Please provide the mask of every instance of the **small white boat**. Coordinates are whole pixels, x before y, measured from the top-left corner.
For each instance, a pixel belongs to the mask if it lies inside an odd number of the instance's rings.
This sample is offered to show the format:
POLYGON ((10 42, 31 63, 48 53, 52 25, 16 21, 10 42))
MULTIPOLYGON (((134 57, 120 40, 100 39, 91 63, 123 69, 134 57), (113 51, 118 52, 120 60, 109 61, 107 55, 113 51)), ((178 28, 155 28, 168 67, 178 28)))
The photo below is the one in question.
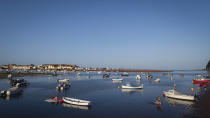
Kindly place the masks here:
POLYGON ((141 76, 140 75, 136 75, 136 79, 139 80, 141 79, 141 76))
POLYGON ((122 89, 142 89, 143 88, 143 84, 139 86, 132 86, 129 84, 125 84, 127 85, 122 85, 122 89))
POLYGON ((120 75, 123 76, 127 76, 130 75, 126 72, 124 72, 120 75))
POLYGON ((191 100, 191 101, 195 100, 195 97, 191 95, 187 95, 179 92, 173 89, 174 90, 163 91, 163 96, 171 98, 179 99, 184 100, 191 100))
POLYGON ((70 85, 69 83, 61 83, 63 84, 59 84, 56 88, 58 90, 62 90, 67 89, 71 86, 70 85))
POLYGON ((9 88, 6 92, 7 97, 8 96, 17 94, 22 92, 23 90, 23 88, 19 87, 11 87, 13 88, 9 88))
POLYGON ((119 79, 112 79, 112 81, 123 81, 123 79, 121 78, 119 79))
POLYGON ((63 97, 63 102, 70 104, 84 106, 89 106, 91 102, 89 101, 83 100, 72 98, 67 97, 63 97))
POLYGON ((155 82, 160 82, 160 78, 158 78, 153 81, 155 82))
POLYGON ((12 74, 10 74, 9 73, 8 78, 12 78, 12 74))
POLYGON ((69 82, 71 80, 66 78, 64 79, 57 79, 57 82, 69 82))

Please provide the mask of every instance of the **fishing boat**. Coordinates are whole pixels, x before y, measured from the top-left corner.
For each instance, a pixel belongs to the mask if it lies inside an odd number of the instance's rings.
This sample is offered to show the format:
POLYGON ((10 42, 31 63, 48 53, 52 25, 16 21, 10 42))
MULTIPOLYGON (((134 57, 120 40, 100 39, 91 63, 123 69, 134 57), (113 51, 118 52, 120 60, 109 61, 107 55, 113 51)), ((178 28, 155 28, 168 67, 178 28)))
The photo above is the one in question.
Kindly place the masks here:
POLYGON ((142 84, 139 86, 132 86, 129 84, 125 84, 127 85, 122 85, 122 89, 142 89, 143 88, 143 84, 142 84))
POLYGON ((141 76, 140 75, 136 75, 136 79, 139 80, 141 79, 141 76))
POLYGON ((58 90, 62 90, 67 89, 71 86, 70 85, 69 83, 61 83, 63 84, 59 84, 56 88, 58 90))
POLYGON ((12 88, 7 89, 9 90, 1 91, 1 96, 8 96, 18 94, 22 92, 23 92, 23 88, 19 87, 10 87, 12 88))
POLYGON ((192 82, 194 84, 205 84, 206 82, 206 84, 210 83, 210 79, 204 78, 206 77, 200 77, 202 78, 193 79, 192 82))
POLYGON ((191 95, 187 95, 179 92, 174 89, 173 90, 163 91, 163 96, 166 97, 177 99, 184 100, 191 100, 191 101, 195 100, 195 97, 191 95))
POLYGON ((58 79, 55 81, 60 82, 69 82, 71 80, 66 78, 64 79, 58 79))
POLYGON ((121 78, 119 79, 112 79, 112 81, 123 81, 123 79, 121 78))
POLYGON ((160 78, 158 78, 153 81, 155 82, 160 82, 160 78))
POLYGON ((90 103, 90 101, 83 100, 72 98, 67 97, 63 97, 62 99, 64 103, 72 104, 75 105, 86 106, 90 106, 91 101, 90 103))
POLYGON ((125 72, 120 75, 122 76, 126 76, 130 75, 126 72, 125 72))

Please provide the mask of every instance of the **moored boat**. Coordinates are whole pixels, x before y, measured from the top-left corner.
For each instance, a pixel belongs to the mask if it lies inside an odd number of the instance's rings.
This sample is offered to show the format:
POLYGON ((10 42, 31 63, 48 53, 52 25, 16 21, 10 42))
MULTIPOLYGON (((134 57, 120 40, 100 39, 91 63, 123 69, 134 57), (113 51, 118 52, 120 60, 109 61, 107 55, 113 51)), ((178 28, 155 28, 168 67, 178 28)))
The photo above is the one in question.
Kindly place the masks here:
POLYGON ((147 78, 150 79, 152 78, 152 75, 147 75, 147 78))
POLYGON ((126 72, 124 72, 120 75, 123 76, 127 76, 130 75, 126 72))
POLYGON ((19 87, 10 87, 12 88, 7 89, 9 90, 1 91, 1 96, 8 96, 18 94, 22 92, 23 92, 23 88, 19 87))
POLYGON ((140 75, 136 75, 136 79, 139 80, 141 79, 141 76, 140 75))
POLYGON ((123 81, 123 79, 121 78, 119 79, 112 79, 112 81, 123 81))
POLYGON ((210 79, 204 78, 206 77, 200 77, 202 78, 193 79, 192 82, 194 84, 205 84, 206 82, 206 84, 210 83, 210 79))
POLYGON ((47 102, 54 103, 58 103, 58 97, 56 95, 55 97, 51 97, 51 98, 44 100, 47 102))
POLYGON ((160 78, 158 78, 153 81, 155 82, 160 82, 160 78))
POLYGON ((191 101, 195 100, 195 97, 191 95, 187 95, 179 92, 174 89, 173 90, 163 91, 163 96, 176 99, 185 100, 191 100, 191 101))
POLYGON ((75 98, 64 97, 62 98, 63 102, 70 104, 84 106, 90 106, 91 102, 86 100, 75 99, 75 98))
POLYGON ((55 81, 60 82, 69 82, 71 80, 66 78, 64 79, 58 79, 55 81))
POLYGON ((143 84, 142 84, 138 86, 132 86, 129 84, 125 84, 127 85, 122 85, 122 89, 142 89, 143 88, 143 84))

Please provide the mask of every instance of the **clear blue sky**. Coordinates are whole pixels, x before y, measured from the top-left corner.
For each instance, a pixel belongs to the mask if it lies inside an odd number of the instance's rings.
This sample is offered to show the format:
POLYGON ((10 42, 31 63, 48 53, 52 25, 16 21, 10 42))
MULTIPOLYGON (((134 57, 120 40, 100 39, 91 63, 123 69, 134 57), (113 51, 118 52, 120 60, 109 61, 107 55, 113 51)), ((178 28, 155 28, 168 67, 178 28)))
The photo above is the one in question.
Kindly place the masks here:
POLYGON ((65 0, 0 0, 0 60, 0 64, 10 64, 8 63, 24 64, 65 63, 91 67, 137 68, 146 69, 199 69, 204 68, 210 58, 210 2, 202 0, 65 0))

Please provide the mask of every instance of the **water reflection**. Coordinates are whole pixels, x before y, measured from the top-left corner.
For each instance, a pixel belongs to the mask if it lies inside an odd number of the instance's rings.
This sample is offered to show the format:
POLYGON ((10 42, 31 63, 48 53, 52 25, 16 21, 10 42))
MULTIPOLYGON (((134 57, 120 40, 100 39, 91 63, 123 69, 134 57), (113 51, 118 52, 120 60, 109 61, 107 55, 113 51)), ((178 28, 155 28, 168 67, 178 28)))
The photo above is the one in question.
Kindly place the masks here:
POLYGON ((122 94, 123 93, 127 93, 125 94, 131 95, 138 92, 143 94, 143 89, 121 89, 122 94))
POLYGON ((74 105, 70 104, 65 103, 61 104, 65 107, 71 108, 72 110, 72 108, 77 109, 86 110, 90 110, 90 105, 89 107, 87 106, 82 106, 74 105))
POLYGON ((194 103, 194 101, 189 101, 181 100, 170 98, 165 97, 164 100, 166 101, 171 105, 175 107, 175 106, 180 105, 193 105, 194 103))

